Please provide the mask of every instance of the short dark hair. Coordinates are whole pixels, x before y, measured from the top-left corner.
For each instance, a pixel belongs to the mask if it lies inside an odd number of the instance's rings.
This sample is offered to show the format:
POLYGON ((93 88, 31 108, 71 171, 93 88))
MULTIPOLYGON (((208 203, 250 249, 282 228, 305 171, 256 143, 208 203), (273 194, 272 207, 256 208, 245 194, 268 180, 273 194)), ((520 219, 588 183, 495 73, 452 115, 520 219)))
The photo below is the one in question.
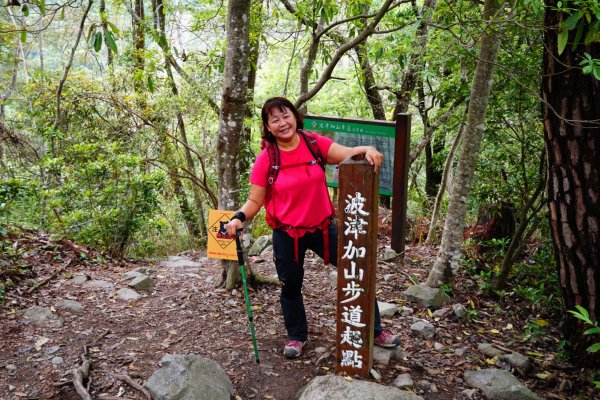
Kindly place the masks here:
POLYGON ((265 101, 261 111, 262 124, 261 137, 264 140, 271 142, 275 142, 275 138, 268 129, 268 118, 272 113, 274 109, 276 109, 282 112, 288 109, 292 112, 296 120, 297 129, 303 129, 303 120, 302 116, 294 105, 287 98, 281 97, 272 97, 265 101))

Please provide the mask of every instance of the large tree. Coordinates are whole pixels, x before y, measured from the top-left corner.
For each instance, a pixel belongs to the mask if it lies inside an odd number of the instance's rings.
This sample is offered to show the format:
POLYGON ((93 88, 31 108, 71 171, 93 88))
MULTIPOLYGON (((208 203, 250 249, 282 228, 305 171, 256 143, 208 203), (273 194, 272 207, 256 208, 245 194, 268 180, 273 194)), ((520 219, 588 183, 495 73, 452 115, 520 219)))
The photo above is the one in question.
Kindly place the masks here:
MULTIPOLYGON (((233 210, 239 207, 240 173, 239 155, 246 107, 248 83, 248 66, 250 47, 249 33, 250 27, 250 0, 230 0, 228 5, 227 26, 227 44, 226 48, 224 78, 218 129, 217 155, 218 165, 218 208, 224 210, 233 210)), ((224 261, 224 268, 225 286, 229 288, 234 287, 239 279, 239 274, 235 263, 224 261)))
POLYGON ((469 195, 476 166, 482 137, 494 70, 500 42, 499 28, 492 23, 501 10, 496 0, 486 0, 483 11, 483 19, 489 22, 485 28, 480 41, 479 55, 473 78, 467 118, 467 124, 463 135, 461 151, 454 182, 451 190, 448 208, 440 249, 427 281, 428 286, 438 287, 451 281, 453 277, 453 272, 457 269, 459 260, 466 214, 467 199, 469 195))
MULTIPOLYGON (((599 234, 600 214, 600 103, 600 67, 594 65, 600 58, 600 7, 597 2, 582 0, 569 2, 569 9, 561 9, 558 0, 546 0, 543 74, 542 79, 543 119, 548 171, 547 185, 551 232, 555 250, 558 270, 565 307, 569 311, 579 304, 588 310, 592 319, 598 321, 600 316, 600 238, 599 234)), ((574 346, 573 353, 575 360, 585 365, 600 366, 600 352, 587 354, 586 349, 597 337, 581 335, 585 327, 571 317, 572 321, 563 325, 566 336, 574 346)))

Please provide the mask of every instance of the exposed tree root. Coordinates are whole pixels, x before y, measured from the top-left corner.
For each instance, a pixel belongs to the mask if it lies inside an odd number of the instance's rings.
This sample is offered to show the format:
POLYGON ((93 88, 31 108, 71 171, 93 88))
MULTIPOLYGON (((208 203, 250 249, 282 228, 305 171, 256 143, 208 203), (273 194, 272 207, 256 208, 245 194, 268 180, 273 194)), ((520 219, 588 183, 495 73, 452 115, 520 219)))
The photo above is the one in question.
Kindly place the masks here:
POLYGON ((127 375, 114 375, 115 377, 116 378, 121 380, 125 382, 131 386, 133 388, 139 391, 144 395, 146 399, 151 400, 152 400, 152 397, 150 393, 142 386, 136 382, 130 377, 127 375))
POLYGON ((86 358, 87 354, 87 347, 84 346, 84 352, 81 357, 82 361, 82 365, 78 368, 73 370, 72 373, 73 377, 72 382, 74 386, 76 391, 83 400, 93 400, 89 392, 89 388, 91 383, 88 378, 89 378, 89 370, 91 366, 91 361, 86 358), (87 381, 87 386, 84 385, 87 381))
POLYGON ((53 279, 60 274, 66 269, 72 265, 72 264, 75 260, 75 258, 70 258, 64 265, 57 270, 50 276, 39 283, 30 288, 30 289, 25 293, 30 294, 36 290, 44 286, 53 279))

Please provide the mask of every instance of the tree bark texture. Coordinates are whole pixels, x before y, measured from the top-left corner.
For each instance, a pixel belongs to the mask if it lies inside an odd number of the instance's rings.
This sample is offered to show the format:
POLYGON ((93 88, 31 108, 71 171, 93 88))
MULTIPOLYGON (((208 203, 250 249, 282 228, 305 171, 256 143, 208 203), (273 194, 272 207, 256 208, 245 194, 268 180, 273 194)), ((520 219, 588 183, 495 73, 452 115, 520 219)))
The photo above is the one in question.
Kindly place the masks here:
MULTIPOLYGON (((224 210, 235 210, 239 205, 239 182, 240 170, 239 157, 240 143, 243 131, 243 124, 246 108, 248 81, 249 40, 250 20, 250 0, 229 0, 227 20, 227 41, 225 61, 224 82, 222 96, 218 129, 217 156, 218 182, 218 208, 224 210)), ((239 273, 236 262, 224 261, 223 265, 226 272, 226 287, 230 288, 238 281, 239 273)))
MULTIPOLYGON (((546 0, 546 6, 542 87, 544 135, 548 170, 547 187, 550 224, 562 293, 566 310, 573 310, 575 305, 580 305, 587 309, 592 319, 598 322, 600 315, 600 239, 599 235, 600 205, 600 82, 591 75, 584 75, 579 64, 585 51, 595 58, 600 58, 600 43, 578 44, 573 50, 572 46, 576 29, 570 32, 569 39, 563 53, 558 55, 558 24, 569 16, 556 12, 556 0, 546 0)), ((591 343, 599 341, 597 335, 582 336, 585 326, 571 316, 566 316, 570 320, 562 326, 566 337, 573 345, 574 361, 583 366, 597 367, 600 363, 600 352, 587 353, 586 349, 591 343)), ((582 38, 586 37, 589 26, 585 28, 582 38)))
POLYGON ((134 10, 135 16, 132 20, 133 33, 134 61, 134 87, 137 93, 141 93, 143 90, 143 85, 141 75, 145 68, 144 49, 145 51, 145 32, 144 21, 145 17, 144 6, 144 0, 135 0, 135 8, 134 10))
MULTIPOLYGON (((499 46, 500 36, 496 28, 490 24, 485 28, 480 41, 479 57, 473 76, 467 119, 467 123, 463 136, 461 149, 454 182, 450 194, 450 199, 439 252, 428 277, 427 284, 433 287, 438 287, 444 284, 450 283, 458 266, 461 254, 460 249, 465 221, 467 200, 469 195, 482 139, 487 108, 499 46)), ((483 16, 484 21, 491 21, 499 9, 495 0, 486 0, 484 5, 483 16)))
POLYGON ((372 68, 369 61, 366 40, 355 48, 360 67, 361 74, 361 79, 367 100, 372 110, 374 119, 386 121, 385 111, 382 98, 377 87, 372 68))

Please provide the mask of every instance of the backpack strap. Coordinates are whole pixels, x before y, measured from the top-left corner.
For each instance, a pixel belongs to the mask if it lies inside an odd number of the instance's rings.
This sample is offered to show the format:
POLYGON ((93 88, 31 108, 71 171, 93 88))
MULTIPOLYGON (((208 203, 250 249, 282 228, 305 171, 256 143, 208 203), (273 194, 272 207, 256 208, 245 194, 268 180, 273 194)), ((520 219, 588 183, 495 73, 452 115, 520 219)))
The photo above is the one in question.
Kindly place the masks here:
POLYGON ((325 171, 326 161, 322 156, 322 154, 317 142, 316 136, 311 132, 306 132, 302 130, 298 130, 298 132, 305 141, 309 150, 316 161, 321 167, 325 171))
POLYGON ((266 142, 266 147, 269 158, 268 178, 267 180, 268 188, 270 188, 277 178, 279 170, 280 164, 280 153, 277 144, 272 142, 266 142))

